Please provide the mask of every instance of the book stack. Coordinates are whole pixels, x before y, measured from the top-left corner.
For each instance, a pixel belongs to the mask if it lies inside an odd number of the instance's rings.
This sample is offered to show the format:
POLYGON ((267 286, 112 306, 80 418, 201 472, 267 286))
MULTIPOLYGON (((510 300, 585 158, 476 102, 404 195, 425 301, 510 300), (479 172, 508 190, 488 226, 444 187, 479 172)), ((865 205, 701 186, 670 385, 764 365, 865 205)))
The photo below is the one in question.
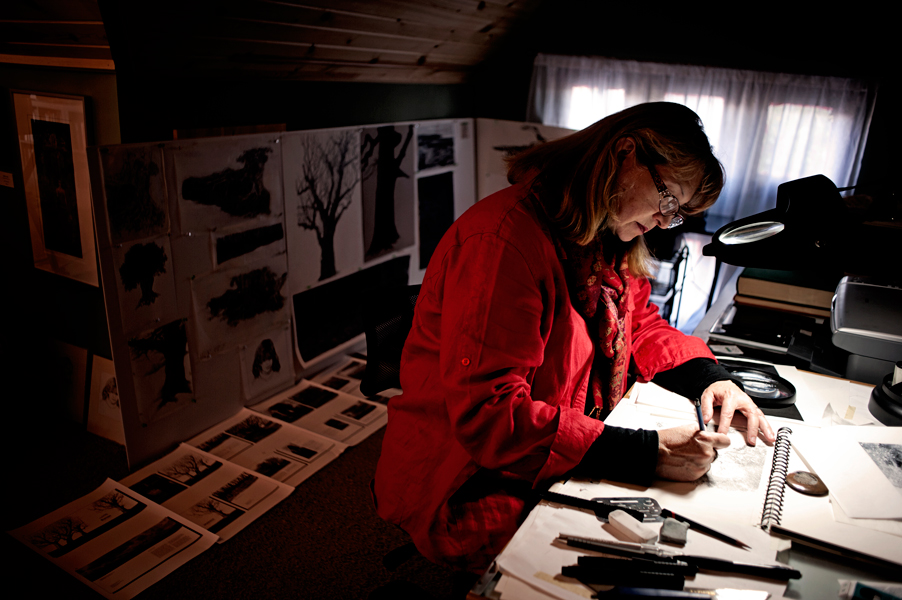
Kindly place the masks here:
POLYGON ((789 271, 754 268, 745 268, 737 280, 737 292, 734 298, 734 304, 742 306, 754 306, 767 309, 829 319, 832 300, 842 273, 811 271, 789 271))

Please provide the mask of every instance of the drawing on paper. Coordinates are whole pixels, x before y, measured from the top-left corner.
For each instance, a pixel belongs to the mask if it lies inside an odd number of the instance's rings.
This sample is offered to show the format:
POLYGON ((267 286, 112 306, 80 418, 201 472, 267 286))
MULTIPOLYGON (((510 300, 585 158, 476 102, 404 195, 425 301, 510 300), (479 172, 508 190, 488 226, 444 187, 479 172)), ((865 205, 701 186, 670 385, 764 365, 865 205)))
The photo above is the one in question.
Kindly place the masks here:
POLYGON ((408 152, 414 129, 412 124, 405 128, 388 125, 364 131, 361 147, 361 169, 365 259, 370 260, 393 250, 409 246, 414 243, 413 224, 413 154, 408 152), (398 185, 400 179, 404 180, 402 185, 398 185))
POLYGON ((166 273, 166 265, 168 258, 163 247, 151 242, 146 244, 135 244, 126 252, 124 261, 119 270, 123 285, 126 291, 130 291, 140 287, 141 297, 137 307, 152 305, 160 294, 153 290, 153 286, 155 277, 166 273))
POLYGON ((760 443, 755 446, 748 446, 745 441, 744 432, 732 429, 728 434, 731 444, 728 448, 719 451, 717 459, 712 463, 709 472, 699 480, 699 484, 705 485, 732 492, 747 492, 757 490, 765 469, 767 453, 767 447, 760 443))
POLYGON ((212 533, 217 533, 232 523, 245 514, 246 512, 230 505, 212 498, 205 498, 192 507, 186 517, 201 526, 205 528, 212 533))
POLYGON ((160 152, 153 147, 138 147, 136 148, 101 148, 100 153, 103 166, 104 184, 111 239, 113 243, 165 233, 167 229, 167 219, 165 193, 162 172, 155 158, 160 152))
POLYGON ((150 365, 144 376, 151 376, 163 370, 165 379, 159 389, 152 393, 158 409, 168 404, 178 402, 178 394, 191 394, 192 390, 185 359, 187 351, 186 319, 180 319, 153 330, 148 336, 132 338, 128 343, 135 361, 142 359, 149 361, 150 365))
POLYGON ((265 338, 258 346, 255 352, 255 356, 252 368, 252 373, 255 379, 266 378, 270 376, 273 372, 277 372, 281 370, 281 364, 273 342, 270 338, 265 338))
POLYGON ((281 223, 252 229, 223 236, 216 239, 216 263, 221 264, 232 259, 249 254, 257 249, 274 243, 284 238, 284 231, 281 223))
POLYGON ((885 443, 875 443, 859 442, 861 446, 868 455, 874 462, 894 487, 902 489, 902 445, 885 443))
POLYGON ((113 414, 118 415, 120 404, 117 381, 115 376, 109 378, 102 388, 101 395, 103 406, 113 414))
POLYGON ((254 471, 259 473, 265 476, 272 477, 285 467, 290 464, 287 459, 276 457, 270 457, 258 463, 254 468, 254 471))
POLYGON ((453 122, 433 124, 422 124, 417 137, 418 147, 418 171, 430 168, 454 165, 454 145, 453 122))
POLYGON ((420 235, 419 268, 425 270, 436 247, 444 234, 454 221, 454 197, 453 172, 448 172, 428 177, 421 177, 418 181, 419 231, 420 235))
POLYGON ((256 443, 274 433, 281 428, 281 424, 273 421, 252 415, 228 429, 225 431, 231 435, 253 443, 256 443))
POLYGON ((254 484, 259 478, 247 472, 239 474, 240 475, 212 494, 215 497, 228 502, 232 502, 243 492, 254 484))
POLYGON ((266 312, 277 312, 283 309, 286 298, 282 295, 281 290, 287 278, 287 272, 279 276, 268 267, 264 267, 232 277, 230 284, 231 288, 221 295, 213 298, 207 303, 211 319, 218 317, 233 327, 242 321, 246 321, 266 312))
POLYGON ((352 203, 354 190, 359 180, 358 135, 356 131, 348 130, 334 133, 327 137, 307 135, 300 142, 300 173, 293 185, 298 199, 296 223, 299 228, 314 232, 321 251, 319 281, 324 280, 336 275, 335 234, 338 223, 352 203))
POLYGON ((221 462, 213 460, 205 460, 203 457, 189 453, 184 455, 177 461, 160 472, 165 476, 189 486, 193 485, 218 469, 222 466, 221 462))
POLYGON ((82 259, 82 252, 70 126, 69 124, 32 119, 31 124, 34 144, 35 166, 37 175, 44 243, 45 248, 82 259))
POLYGON ((534 139, 527 143, 517 144, 501 144, 492 146, 493 149, 502 153, 503 157, 511 157, 540 143, 543 143, 547 141, 537 126, 528 124, 524 124, 519 128, 523 131, 530 132, 530 137, 534 136, 534 139))
POLYGON ((272 148, 262 147, 245 150, 236 160, 243 165, 240 169, 228 168, 203 176, 186 178, 182 183, 182 198, 204 205, 216 206, 229 215, 246 218, 270 214, 270 193, 263 183, 264 168, 272 148))
POLYGON ((113 491, 73 514, 65 516, 32 535, 29 541, 37 548, 42 550, 52 557, 58 558, 74 550, 116 526, 131 512, 138 512, 146 506, 118 491, 113 491))

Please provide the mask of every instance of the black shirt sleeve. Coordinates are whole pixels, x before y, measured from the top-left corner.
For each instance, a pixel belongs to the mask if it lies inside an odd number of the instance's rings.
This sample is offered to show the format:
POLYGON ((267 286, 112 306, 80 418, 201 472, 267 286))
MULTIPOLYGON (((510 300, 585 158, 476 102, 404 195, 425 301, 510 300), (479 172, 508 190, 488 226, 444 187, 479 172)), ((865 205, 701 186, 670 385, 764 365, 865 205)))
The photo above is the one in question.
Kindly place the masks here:
POLYGON ((579 464, 571 471, 571 475, 597 479, 606 479, 649 486, 653 481, 657 464, 658 440, 658 431, 641 429, 637 430, 606 425, 602 433, 590 447, 579 464))
POLYGON ((659 373, 653 378, 653 382, 670 391, 691 399, 699 398, 708 386, 717 381, 730 380, 737 384, 742 390, 743 387, 739 379, 734 377, 721 365, 709 358, 695 358, 670 370, 659 373))

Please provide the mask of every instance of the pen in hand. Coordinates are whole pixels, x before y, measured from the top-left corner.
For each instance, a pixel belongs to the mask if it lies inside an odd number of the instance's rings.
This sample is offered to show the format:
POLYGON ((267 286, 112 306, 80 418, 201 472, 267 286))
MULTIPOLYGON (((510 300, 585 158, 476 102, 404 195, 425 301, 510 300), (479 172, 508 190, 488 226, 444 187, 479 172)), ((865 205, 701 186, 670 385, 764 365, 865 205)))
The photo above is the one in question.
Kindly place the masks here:
POLYGON ((695 404, 698 421, 700 431, 705 431, 705 424, 703 419, 700 399, 696 398, 694 401, 695 404))

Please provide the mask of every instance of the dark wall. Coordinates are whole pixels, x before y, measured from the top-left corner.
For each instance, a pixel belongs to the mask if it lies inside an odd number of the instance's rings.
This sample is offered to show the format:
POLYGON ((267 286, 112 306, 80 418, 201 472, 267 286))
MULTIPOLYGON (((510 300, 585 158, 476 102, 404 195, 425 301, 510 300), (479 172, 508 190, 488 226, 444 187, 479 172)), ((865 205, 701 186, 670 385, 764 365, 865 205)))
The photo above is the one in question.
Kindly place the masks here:
POLYGON ((119 117, 115 75, 111 73, 76 71, 0 64, 0 153, 0 170, 13 175, 13 188, 0 186, 0 203, 4 208, 4 217, 0 222, 0 250, 4 259, 4 274, 2 356, 3 380, 10 382, 22 382, 29 392, 22 398, 10 398, 12 410, 32 417, 42 413, 63 411, 62 399, 67 382, 60 374, 61 358, 51 345, 54 339, 107 358, 111 356, 102 289, 34 268, 22 172, 11 91, 19 91, 80 96, 86 98, 87 143, 119 144, 119 117))
POLYGON ((473 117, 464 85, 435 85, 286 81, 243 81, 212 79, 173 79, 162 73, 137 73, 125 67, 121 69, 117 66, 123 143, 173 140, 173 129, 199 129, 261 125, 285 124, 287 130, 296 130, 445 118, 473 117))

